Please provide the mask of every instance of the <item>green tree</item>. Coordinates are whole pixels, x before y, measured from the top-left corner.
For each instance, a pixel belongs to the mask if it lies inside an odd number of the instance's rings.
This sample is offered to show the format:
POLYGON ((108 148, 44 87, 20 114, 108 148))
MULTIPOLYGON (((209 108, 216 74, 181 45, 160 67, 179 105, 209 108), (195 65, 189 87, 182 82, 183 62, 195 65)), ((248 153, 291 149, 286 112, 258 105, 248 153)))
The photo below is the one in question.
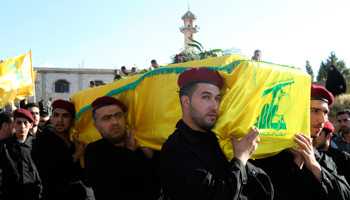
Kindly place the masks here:
POLYGON ((317 77, 317 81, 319 81, 323 79, 326 79, 328 75, 328 70, 330 66, 332 64, 339 69, 339 70, 344 76, 348 76, 350 73, 350 69, 346 67, 345 63, 343 60, 339 60, 334 51, 332 51, 330 56, 327 58, 325 62, 321 60, 321 64, 318 73, 317 77))
POLYGON ((312 68, 308 60, 306 60, 306 69, 307 73, 311 76, 311 81, 315 80, 314 79, 314 73, 312 68))

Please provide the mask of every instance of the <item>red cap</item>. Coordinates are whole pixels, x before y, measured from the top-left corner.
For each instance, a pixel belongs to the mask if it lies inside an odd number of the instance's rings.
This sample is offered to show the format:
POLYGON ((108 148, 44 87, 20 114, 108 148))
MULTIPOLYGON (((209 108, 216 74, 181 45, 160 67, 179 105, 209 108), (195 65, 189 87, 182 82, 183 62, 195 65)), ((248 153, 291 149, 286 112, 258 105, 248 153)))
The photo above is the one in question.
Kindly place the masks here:
POLYGON ((68 101, 60 99, 57 100, 52 103, 52 109, 53 107, 52 111, 57 108, 61 108, 66 110, 70 112, 73 118, 75 117, 75 109, 74 104, 68 101))
POLYGON ((334 126, 332 125, 333 124, 328 121, 327 120, 324 124, 324 126, 322 130, 326 132, 334 132, 334 126))
POLYGON ((124 104, 124 103, 113 97, 107 96, 103 96, 98 98, 92 102, 92 109, 94 110, 96 109, 104 106, 113 104, 116 105, 120 106, 123 110, 125 112, 127 111, 127 107, 124 104))
POLYGON ((332 94, 325 88, 321 86, 316 85, 312 85, 311 88, 311 100, 321 100, 327 102, 329 106, 333 104, 334 100, 334 98, 332 94))
POLYGON ((197 83, 209 83, 215 85, 221 89, 221 88, 223 84, 223 79, 219 73, 211 69, 203 67, 202 68, 195 67, 187 69, 180 74, 178 80, 178 85, 180 89, 186 86, 197 83))
POLYGON ((16 109, 13 113, 13 117, 16 118, 20 117, 23 118, 27 118, 31 124, 34 120, 31 114, 28 110, 19 108, 20 109, 16 109))

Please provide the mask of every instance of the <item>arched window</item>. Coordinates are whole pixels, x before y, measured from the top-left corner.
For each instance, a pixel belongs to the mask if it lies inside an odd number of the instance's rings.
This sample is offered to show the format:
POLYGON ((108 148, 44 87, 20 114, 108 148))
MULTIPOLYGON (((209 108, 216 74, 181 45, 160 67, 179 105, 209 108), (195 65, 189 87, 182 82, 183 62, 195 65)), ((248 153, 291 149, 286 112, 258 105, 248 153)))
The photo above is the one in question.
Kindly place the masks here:
POLYGON ((97 86, 104 85, 103 81, 96 80, 95 82, 95 86, 97 86))
POLYGON ((55 92, 58 93, 69 93, 69 83, 67 81, 63 80, 60 80, 56 82, 55 85, 55 92))

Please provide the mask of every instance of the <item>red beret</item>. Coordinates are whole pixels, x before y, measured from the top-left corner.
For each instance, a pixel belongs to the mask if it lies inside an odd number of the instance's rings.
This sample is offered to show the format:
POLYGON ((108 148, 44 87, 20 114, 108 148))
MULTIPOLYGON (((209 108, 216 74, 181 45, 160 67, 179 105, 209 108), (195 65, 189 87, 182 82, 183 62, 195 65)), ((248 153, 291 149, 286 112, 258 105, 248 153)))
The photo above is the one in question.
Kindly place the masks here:
POLYGON ((220 88, 220 90, 223 84, 223 79, 219 73, 211 69, 203 67, 202 68, 194 67, 192 68, 187 69, 180 74, 178 80, 178 85, 180 89, 186 86, 197 83, 208 83, 213 84, 220 88))
POLYGON ((96 109, 104 106, 113 104, 116 105, 120 106, 123 110, 125 112, 127 111, 127 107, 124 104, 124 103, 113 97, 107 96, 103 96, 98 98, 92 102, 92 109, 94 110, 96 109))
POLYGON ((328 103, 328 105, 332 105, 334 101, 334 97, 333 97, 332 93, 331 93, 325 88, 321 86, 316 85, 312 85, 311 88, 311 100, 320 100, 324 101, 328 103))
POLYGON ((75 118, 75 109, 74 104, 68 101, 60 99, 57 100, 52 103, 52 109, 53 107, 52 111, 57 108, 61 108, 66 110, 70 112, 73 118, 74 116, 75 118))
POLYGON ((16 118, 20 117, 23 118, 27 118, 31 124, 34 120, 31 114, 28 110, 19 108, 20 109, 16 109, 13 113, 13 117, 16 118))
POLYGON ((332 125, 333 124, 328 121, 326 121, 322 130, 326 132, 334 132, 334 126, 332 125))

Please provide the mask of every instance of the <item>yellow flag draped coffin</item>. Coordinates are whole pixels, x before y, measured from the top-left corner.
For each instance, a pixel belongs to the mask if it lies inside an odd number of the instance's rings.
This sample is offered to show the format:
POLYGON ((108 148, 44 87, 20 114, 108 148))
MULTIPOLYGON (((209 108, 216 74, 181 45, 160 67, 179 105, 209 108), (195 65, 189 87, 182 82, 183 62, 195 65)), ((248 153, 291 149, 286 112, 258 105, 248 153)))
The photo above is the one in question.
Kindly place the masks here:
POLYGON ((181 105, 179 99, 179 89, 177 82, 179 74, 188 68, 195 67, 206 67, 216 70, 215 73, 220 73, 225 82, 221 92, 223 96, 220 106, 218 119, 216 125, 212 130, 216 135, 223 150, 229 160, 233 159, 232 143, 229 139, 229 135, 234 135, 239 139, 249 132, 251 126, 259 127, 261 140, 253 158, 264 158, 275 154, 283 150, 298 145, 293 140, 295 133, 304 133, 309 135, 309 112, 311 77, 300 69, 264 62, 252 61, 240 56, 233 55, 164 66, 142 75, 136 75, 106 85, 88 89, 72 95, 71 100, 75 105, 77 115, 75 119, 75 131, 78 131, 81 141, 86 144, 101 139, 100 135, 93 125, 91 103, 97 98, 103 96, 112 96, 124 102, 128 109, 126 116, 127 126, 136 130, 135 137, 140 145, 157 150, 161 150, 162 145, 169 136, 175 129, 176 124, 182 117, 181 105))

